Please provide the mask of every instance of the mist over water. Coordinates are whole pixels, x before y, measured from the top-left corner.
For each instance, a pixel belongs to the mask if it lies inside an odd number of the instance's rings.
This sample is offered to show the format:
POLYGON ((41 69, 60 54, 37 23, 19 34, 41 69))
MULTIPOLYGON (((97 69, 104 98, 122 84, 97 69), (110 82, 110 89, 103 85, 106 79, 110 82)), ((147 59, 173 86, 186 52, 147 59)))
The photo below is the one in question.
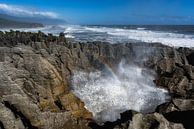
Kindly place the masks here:
POLYGON ((120 118, 120 113, 121 113, 127 110, 132 110, 140 112, 145 113, 153 112, 157 106, 167 101, 169 97, 167 90, 157 88, 153 82, 154 78, 154 75, 147 72, 146 73, 146 69, 133 65, 128 65, 123 62, 121 62, 118 67, 117 71, 113 72, 110 68, 107 68, 103 71, 96 71, 88 73, 81 71, 74 71, 74 74, 72 78, 72 90, 74 94, 78 97, 85 103, 85 107, 92 113, 94 118, 98 123, 102 123, 108 121, 115 121, 120 118))

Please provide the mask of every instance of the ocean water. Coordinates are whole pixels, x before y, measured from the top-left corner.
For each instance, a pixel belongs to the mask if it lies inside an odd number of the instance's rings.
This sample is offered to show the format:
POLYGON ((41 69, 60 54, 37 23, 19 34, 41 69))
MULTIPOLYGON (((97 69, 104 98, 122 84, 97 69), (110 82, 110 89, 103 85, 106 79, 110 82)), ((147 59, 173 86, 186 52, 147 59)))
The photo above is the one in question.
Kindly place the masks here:
POLYGON ((47 26, 42 28, 24 29, 20 29, 18 30, 25 31, 29 31, 33 32, 42 31, 46 33, 51 33, 57 36, 60 32, 64 32, 66 35, 66 37, 80 42, 87 42, 98 41, 114 43, 122 43, 133 42, 137 42, 142 41, 140 42, 156 43, 154 42, 160 43, 171 46, 178 47, 194 47, 194 26, 188 25, 161 25, 163 26, 156 25, 148 26, 145 25, 139 26, 92 26, 70 25, 61 25, 56 26, 47 26))
POLYGON ((138 41, 152 43, 158 42, 156 43, 162 43, 166 45, 178 47, 194 47, 194 26, 71 26, 66 28, 64 32, 66 33, 67 37, 75 38, 76 40, 81 41, 100 41, 114 43, 119 43, 136 42, 140 42, 138 41))

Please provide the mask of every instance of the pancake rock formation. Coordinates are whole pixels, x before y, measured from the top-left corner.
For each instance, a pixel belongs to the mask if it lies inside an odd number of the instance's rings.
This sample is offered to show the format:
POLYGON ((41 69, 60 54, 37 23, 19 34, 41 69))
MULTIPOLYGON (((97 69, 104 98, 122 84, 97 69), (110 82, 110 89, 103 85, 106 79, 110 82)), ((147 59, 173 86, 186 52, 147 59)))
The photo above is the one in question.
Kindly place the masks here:
POLYGON ((0 129, 165 129, 194 129, 194 124, 192 121, 194 118, 194 50, 191 48, 174 48, 157 43, 133 43, 119 44, 101 43, 103 42, 82 43, 67 41, 63 33, 58 36, 54 36, 50 34, 46 35, 41 32, 36 33, 26 32, 11 31, 9 32, 0 32, 0 129), (98 103, 101 102, 96 94, 102 95, 102 100, 104 96, 113 100, 105 99, 102 103, 98 103), (94 98, 88 98, 86 89, 95 94, 94 98), (141 103, 139 97, 145 98, 147 102, 139 106, 141 103), (134 103, 131 98, 135 98, 138 102, 137 106, 130 106, 134 103), (137 93, 143 86, 142 95, 137 93), (135 89, 134 93, 125 91, 131 91, 131 88, 135 89), (110 115, 114 115, 115 119, 110 119, 110 115), (121 104, 117 101, 120 96, 120 102, 126 102, 121 104), (105 104, 106 108, 98 104, 105 104), (100 88, 94 91, 93 87, 100 88), (106 102, 112 105, 109 107, 106 102), (97 102, 96 104, 90 102, 97 102), (112 113, 117 112, 117 114, 112 113))

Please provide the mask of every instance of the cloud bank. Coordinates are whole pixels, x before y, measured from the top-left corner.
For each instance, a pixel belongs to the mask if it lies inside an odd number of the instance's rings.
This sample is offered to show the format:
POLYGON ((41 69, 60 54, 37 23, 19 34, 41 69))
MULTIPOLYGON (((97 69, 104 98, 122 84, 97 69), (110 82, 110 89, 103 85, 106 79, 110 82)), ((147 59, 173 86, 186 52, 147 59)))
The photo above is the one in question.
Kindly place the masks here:
POLYGON ((53 18, 57 18, 58 16, 59 15, 53 12, 45 11, 37 11, 29 9, 26 8, 13 5, 9 5, 2 3, 0 3, 0 11, 4 13, 18 16, 22 16, 37 17, 42 17, 40 16, 44 17, 53 18))

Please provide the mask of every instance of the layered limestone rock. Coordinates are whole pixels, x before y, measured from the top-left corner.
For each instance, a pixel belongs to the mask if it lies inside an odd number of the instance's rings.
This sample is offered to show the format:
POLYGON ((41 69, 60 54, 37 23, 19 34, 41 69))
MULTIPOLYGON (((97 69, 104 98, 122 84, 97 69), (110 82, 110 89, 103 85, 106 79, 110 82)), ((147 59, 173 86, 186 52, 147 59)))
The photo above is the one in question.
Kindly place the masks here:
POLYGON ((134 115, 131 123, 130 124, 128 129, 153 129, 151 128, 157 129, 155 128, 160 129, 184 129, 183 125, 181 124, 172 123, 167 120, 161 115, 157 113, 153 113, 155 114, 146 114, 148 115, 138 114, 134 115))
MULTIPOLYGON (((83 70, 87 72, 94 70, 100 70, 107 66, 109 66, 113 71, 123 58, 127 63, 131 63, 151 69, 155 70, 157 74, 156 80, 154 80, 157 86, 167 89, 169 92, 171 97, 171 101, 161 105, 157 108, 156 113, 144 114, 135 113, 127 117, 132 118, 125 121, 121 121, 108 127, 112 128, 137 129, 160 128, 158 129, 167 128, 171 129, 180 128, 189 128, 193 127, 192 123, 188 123, 181 119, 173 120, 174 116, 182 114, 183 118, 188 112, 192 115, 194 108, 193 104, 194 94, 194 75, 193 50, 185 48, 173 48, 159 44, 132 43, 124 44, 113 44, 96 42, 92 43, 76 43, 66 42, 62 34, 59 38, 51 35, 45 35, 42 33, 35 34, 31 33, 30 34, 15 32, 6 33, 8 33, 9 37, 8 39, 0 39, 0 94, 0 128, 5 129, 39 128, 42 129, 85 129, 98 127, 99 128, 103 128, 103 126, 91 126, 87 124, 92 121, 92 114, 84 107, 84 103, 71 92, 71 85, 70 81, 74 70, 83 70), (30 35, 24 40, 20 40, 21 35, 30 35), (13 35, 19 35, 14 37, 13 35)), ((1 33, 2 37, 6 37, 6 34, 1 33)))
POLYGON ((40 53, 45 50, 41 50, 35 51, 32 47, 26 46, 18 46, 13 48, 5 47, 0 51, 5 55, 0 63, 0 78, 1 83, 0 90, 1 100, 0 98, 2 111, 0 119, 4 127, 9 129, 14 128, 49 128, 67 128, 72 129, 74 124, 76 129, 82 127, 82 126, 86 128, 85 122, 80 120, 78 124, 76 119, 80 118, 85 117, 89 119, 93 116, 84 108, 84 104, 68 90, 67 81, 63 79, 61 71, 57 71, 62 68, 57 67, 57 63, 54 56, 52 57, 46 52, 51 60, 48 59, 40 53), (11 119, 13 124, 7 123, 6 119, 11 119))

